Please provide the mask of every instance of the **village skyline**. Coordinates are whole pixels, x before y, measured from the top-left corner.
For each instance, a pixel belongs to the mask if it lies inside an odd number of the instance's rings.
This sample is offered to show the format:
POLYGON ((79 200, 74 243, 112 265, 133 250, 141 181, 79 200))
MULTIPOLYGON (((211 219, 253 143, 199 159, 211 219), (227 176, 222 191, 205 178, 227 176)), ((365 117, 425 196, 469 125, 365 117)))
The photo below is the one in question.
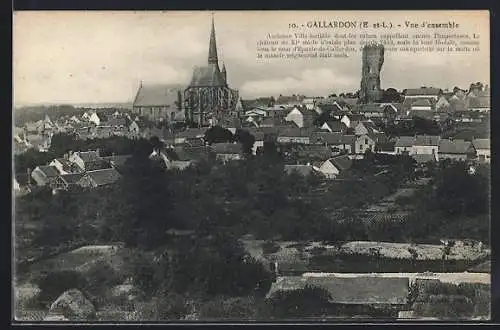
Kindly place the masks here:
MULTIPOLYGON (((145 84, 167 84, 187 86, 194 66, 202 65, 206 60, 211 16, 209 12, 143 13, 124 12, 104 13, 44 12, 38 13, 18 13, 14 15, 14 105, 125 103, 132 101, 141 82, 145 84), (37 25, 37 30, 30 29, 28 25, 37 25)), ((229 84, 238 90, 241 98, 298 94, 310 96, 326 96, 333 93, 355 92, 359 89, 361 72, 361 53, 354 53, 347 59, 328 60, 260 61, 256 59, 255 42, 269 31, 286 31, 285 21, 290 17, 305 13, 286 13, 284 18, 276 21, 270 12, 265 24, 258 25, 258 21, 266 20, 248 12, 243 20, 238 12, 215 12, 214 16, 220 62, 227 66, 229 84)), ((451 89, 457 86, 466 90, 471 82, 479 81, 489 84, 489 31, 479 19, 460 20, 460 15, 451 12, 450 20, 455 19, 461 22, 460 31, 485 31, 481 51, 473 53, 457 53, 446 55, 435 53, 408 54, 386 52, 381 77, 383 89, 394 88, 399 90, 424 86, 451 89)), ((407 18, 418 20, 418 12, 407 18)), ((356 11, 349 15, 361 16, 356 11)))

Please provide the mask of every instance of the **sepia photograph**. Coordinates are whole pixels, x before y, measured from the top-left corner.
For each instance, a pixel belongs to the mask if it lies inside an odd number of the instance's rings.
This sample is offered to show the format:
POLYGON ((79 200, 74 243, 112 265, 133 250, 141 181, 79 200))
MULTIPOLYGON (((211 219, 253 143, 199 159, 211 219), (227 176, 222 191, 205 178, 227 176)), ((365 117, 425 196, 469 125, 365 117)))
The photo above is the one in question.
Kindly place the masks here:
POLYGON ((13 12, 12 197, 12 322, 18 323, 215 322, 385 321, 486 321, 491 319, 490 164, 490 13, 485 10, 376 11, 203 11, 17 11, 13 12))

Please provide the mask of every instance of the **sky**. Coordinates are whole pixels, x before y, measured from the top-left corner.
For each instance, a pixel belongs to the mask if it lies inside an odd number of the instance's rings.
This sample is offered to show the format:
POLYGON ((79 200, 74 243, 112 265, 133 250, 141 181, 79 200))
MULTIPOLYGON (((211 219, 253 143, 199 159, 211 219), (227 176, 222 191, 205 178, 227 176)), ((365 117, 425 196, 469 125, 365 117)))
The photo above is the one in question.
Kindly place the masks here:
MULTIPOLYGON (((102 12, 96 11, 34 12, 14 12, 13 27, 13 87, 15 105, 58 103, 73 104, 83 103, 132 102, 141 81, 145 84, 189 84, 194 66, 206 65, 212 13, 208 11, 186 12, 102 12)), ((475 33, 480 35, 481 51, 472 53, 417 53, 386 52, 381 74, 381 87, 401 89, 428 86, 451 89, 455 86, 467 89, 471 82, 489 82, 490 68, 489 31, 489 15, 487 11, 466 12, 460 11, 405 12, 392 11, 352 12, 264 11, 218 11, 213 13, 215 23, 219 60, 227 66, 229 87, 239 90, 241 98, 299 93, 311 96, 325 96, 332 93, 353 92, 359 89, 361 76, 361 52, 352 54, 347 58, 319 59, 256 59, 256 42, 270 33, 289 33, 289 24, 296 22, 321 21, 347 21, 356 20, 396 22, 404 25, 405 21, 443 23, 454 21, 461 25, 457 30, 440 29, 441 33, 475 33)), ((325 32, 334 33, 361 32, 343 29, 307 29, 310 33, 325 32)), ((422 33, 424 29, 408 30, 394 29, 390 32, 422 33)), ((375 29, 368 29, 363 32, 376 33, 375 29)), ((427 29, 430 34, 435 29, 427 29)))

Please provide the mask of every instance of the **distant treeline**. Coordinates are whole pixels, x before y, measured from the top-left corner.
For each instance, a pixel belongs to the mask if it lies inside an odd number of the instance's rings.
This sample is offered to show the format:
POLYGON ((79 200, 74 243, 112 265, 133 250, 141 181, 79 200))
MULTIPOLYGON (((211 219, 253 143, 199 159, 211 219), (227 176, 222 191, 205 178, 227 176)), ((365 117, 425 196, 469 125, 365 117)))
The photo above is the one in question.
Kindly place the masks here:
POLYGON ((95 110, 99 114, 107 115, 118 111, 122 112, 128 110, 124 106, 123 108, 115 107, 103 108, 81 107, 77 107, 70 105, 54 105, 52 106, 28 106, 19 108, 14 110, 14 121, 16 126, 23 126, 27 122, 35 122, 39 120, 43 120, 47 114, 51 118, 58 118, 64 116, 74 116, 81 117, 86 111, 95 110))

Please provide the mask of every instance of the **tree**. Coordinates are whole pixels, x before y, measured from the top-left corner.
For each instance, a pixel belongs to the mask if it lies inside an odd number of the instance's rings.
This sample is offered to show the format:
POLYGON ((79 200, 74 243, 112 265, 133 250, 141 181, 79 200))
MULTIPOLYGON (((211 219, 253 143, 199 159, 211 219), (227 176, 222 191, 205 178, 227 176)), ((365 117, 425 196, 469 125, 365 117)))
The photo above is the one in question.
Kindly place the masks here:
POLYGON ((402 98, 401 94, 395 89, 393 88, 389 88, 385 90, 384 89, 382 100, 384 102, 396 103, 400 103, 402 102, 402 98))
POLYGON ((234 141, 234 137, 230 130, 223 128, 220 126, 214 126, 210 128, 205 132, 205 140, 208 144, 219 143, 228 142, 232 142, 234 141))
POLYGON ((255 137, 247 131, 239 128, 235 131, 234 140, 238 141, 242 146, 243 150, 243 153, 247 155, 251 155, 252 153, 252 149, 254 145, 255 139, 255 137))
POLYGON ((322 288, 306 285, 304 288, 290 291, 278 291, 269 299, 265 302, 269 307, 272 317, 276 319, 297 319, 303 317, 320 316, 327 312, 329 305, 330 296, 329 292, 322 288))

